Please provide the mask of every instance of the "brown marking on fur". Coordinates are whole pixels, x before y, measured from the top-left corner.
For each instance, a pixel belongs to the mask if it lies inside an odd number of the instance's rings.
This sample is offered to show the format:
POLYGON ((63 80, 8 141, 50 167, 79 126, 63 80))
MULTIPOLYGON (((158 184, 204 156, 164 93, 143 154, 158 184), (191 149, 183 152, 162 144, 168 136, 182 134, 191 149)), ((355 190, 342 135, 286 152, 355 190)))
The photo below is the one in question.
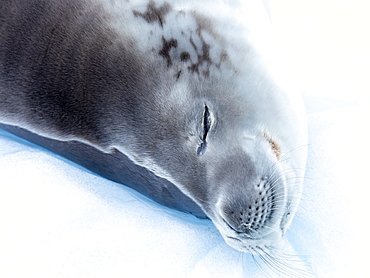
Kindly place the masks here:
POLYGON ((271 146, 272 150, 277 158, 279 160, 281 157, 282 152, 280 147, 268 134, 264 133, 263 135, 267 140, 268 142, 271 146))

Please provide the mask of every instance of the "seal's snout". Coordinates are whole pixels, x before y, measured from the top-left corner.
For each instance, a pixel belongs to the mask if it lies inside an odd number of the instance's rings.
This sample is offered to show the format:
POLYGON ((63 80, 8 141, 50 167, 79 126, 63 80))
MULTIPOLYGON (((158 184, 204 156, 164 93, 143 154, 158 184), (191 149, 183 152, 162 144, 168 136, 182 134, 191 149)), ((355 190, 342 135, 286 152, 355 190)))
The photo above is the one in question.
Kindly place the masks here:
POLYGON ((276 201, 276 195, 269 185, 268 178, 263 178, 259 184, 255 185, 253 189, 248 190, 248 195, 243 194, 239 194, 227 202, 223 204, 222 213, 222 219, 229 227, 237 233, 246 235, 251 237, 260 236, 263 230, 267 231, 270 229, 262 229, 269 226, 269 220, 273 217, 276 201))

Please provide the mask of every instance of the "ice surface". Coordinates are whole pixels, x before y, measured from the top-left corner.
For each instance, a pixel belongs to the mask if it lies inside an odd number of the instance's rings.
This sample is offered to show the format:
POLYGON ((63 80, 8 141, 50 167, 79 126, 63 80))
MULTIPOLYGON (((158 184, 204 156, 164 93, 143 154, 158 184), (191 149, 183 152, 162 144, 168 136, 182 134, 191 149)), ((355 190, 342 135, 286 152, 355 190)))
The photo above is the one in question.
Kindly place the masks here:
MULTIPOLYGON (((104 179, 62 158, 0 130, 0 277, 264 277, 249 255, 240 253, 227 246, 211 222, 162 207, 132 190, 104 179)), ((291 248, 290 253, 298 255, 291 264, 297 266, 301 260, 309 264, 316 277, 364 277, 368 270, 368 262, 370 226, 368 214, 370 210, 369 178, 370 136, 370 43, 367 30, 370 23, 363 1, 309 1, 272 1, 272 17, 277 37, 285 51, 293 58, 291 63, 296 74, 295 81, 302 85, 308 117, 310 145, 303 200, 287 236, 291 248)))

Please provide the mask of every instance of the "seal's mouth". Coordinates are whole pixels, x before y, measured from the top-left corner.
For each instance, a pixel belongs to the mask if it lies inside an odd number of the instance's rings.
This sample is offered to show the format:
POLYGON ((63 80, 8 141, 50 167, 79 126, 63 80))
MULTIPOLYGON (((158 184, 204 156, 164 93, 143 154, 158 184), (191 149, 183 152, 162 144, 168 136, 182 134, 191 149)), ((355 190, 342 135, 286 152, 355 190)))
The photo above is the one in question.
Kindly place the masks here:
POLYGON ((223 235, 224 239, 229 246, 233 247, 233 248, 242 252, 246 252, 254 254, 258 254, 258 252, 254 252, 256 249, 261 248, 265 250, 274 249, 279 249, 283 242, 283 233, 280 229, 275 231, 272 231, 268 234, 258 237, 259 236, 252 237, 248 235, 227 236, 223 235))
POLYGON ((218 205, 219 214, 214 221, 225 240, 231 247, 243 252, 255 253, 256 248, 264 247, 264 249, 279 248, 291 219, 293 213, 287 185, 284 176, 281 175, 281 171, 274 169, 274 175, 267 177, 263 177, 257 185, 249 189, 243 198, 240 196, 232 201, 229 199, 222 199, 218 205))
POLYGON ((284 226, 284 222, 286 217, 286 213, 283 213, 283 217, 279 217, 280 221, 271 220, 271 222, 266 222, 263 226, 258 229, 252 229, 250 224, 245 224, 246 228, 245 231, 237 230, 232 226, 223 218, 222 219, 224 228, 220 229, 222 235, 227 244, 236 249, 240 251, 245 252, 257 254, 259 252, 255 252, 256 248, 271 249, 275 249, 281 246, 286 229, 286 226, 284 226))

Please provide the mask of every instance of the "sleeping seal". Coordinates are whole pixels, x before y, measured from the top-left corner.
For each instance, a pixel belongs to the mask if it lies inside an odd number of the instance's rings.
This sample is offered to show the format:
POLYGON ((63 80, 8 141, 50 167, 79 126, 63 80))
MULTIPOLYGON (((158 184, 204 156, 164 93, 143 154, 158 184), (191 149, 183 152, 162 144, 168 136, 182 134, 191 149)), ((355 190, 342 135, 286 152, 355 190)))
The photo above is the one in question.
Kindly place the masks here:
POLYGON ((265 6, 257 1, 238 1, 92 0, 12 0, 3 2, 0 9, 0 120, 3 128, 52 150, 108 178, 128 185, 164 205, 211 219, 227 243, 238 250, 257 254, 266 253, 279 246, 299 203, 306 159, 306 128, 302 102, 295 92, 285 89, 270 70, 264 24, 268 23, 265 6))

